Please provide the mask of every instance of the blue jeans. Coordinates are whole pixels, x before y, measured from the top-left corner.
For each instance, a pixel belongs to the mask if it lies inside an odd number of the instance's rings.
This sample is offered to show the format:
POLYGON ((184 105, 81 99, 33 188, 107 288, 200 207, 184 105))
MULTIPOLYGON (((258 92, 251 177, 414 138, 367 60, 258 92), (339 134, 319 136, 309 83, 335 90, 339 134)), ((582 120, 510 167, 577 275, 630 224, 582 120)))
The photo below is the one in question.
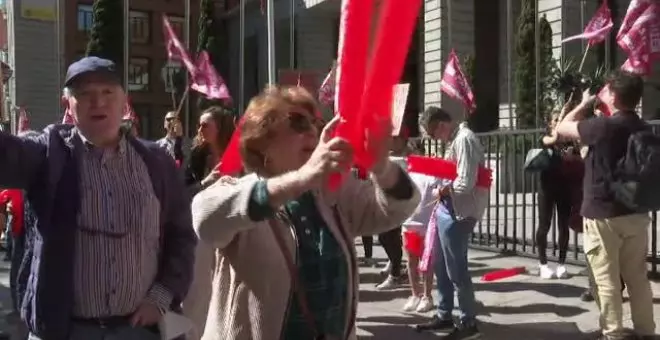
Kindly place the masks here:
POLYGON ((440 243, 435 248, 434 269, 437 280, 437 286, 439 294, 438 317, 443 320, 451 319, 454 306, 454 292, 457 293, 460 311, 460 321, 464 324, 473 324, 476 320, 476 301, 471 277, 469 272, 467 255, 469 238, 477 220, 473 218, 455 220, 449 210, 443 205, 439 205, 435 212, 438 234, 440 243))

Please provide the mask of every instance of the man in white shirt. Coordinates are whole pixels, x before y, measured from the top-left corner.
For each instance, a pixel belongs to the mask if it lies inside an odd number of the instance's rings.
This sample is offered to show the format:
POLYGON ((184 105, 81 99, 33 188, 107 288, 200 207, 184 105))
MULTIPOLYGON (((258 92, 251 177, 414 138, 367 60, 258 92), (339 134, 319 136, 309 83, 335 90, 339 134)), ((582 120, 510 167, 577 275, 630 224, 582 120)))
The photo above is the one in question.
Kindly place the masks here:
POLYGON ((479 335, 476 323, 476 302, 471 277, 469 272, 467 255, 469 238, 474 227, 481 218, 488 203, 488 193, 486 189, 476 187, 479 167, 484 164, 484 152, 481 143, 465 122, 459 124, 445 111, 436 107, 429 107, 424 113, 423 127, 430 137, 448 143, 445 158, 457 163, 457 178, 437 191, 442 201, 434 213, 440 243, 435 247, 434 269, 436 276, 439 295, 438 312, 429 323, 417 325, 417 330, 447 330, 451 332, 444 338, 453 340, 476 339, 479 335), (454 292, 457 292, 460 312, 460 323, 456 326, 451 318, 454 307, 454 292))

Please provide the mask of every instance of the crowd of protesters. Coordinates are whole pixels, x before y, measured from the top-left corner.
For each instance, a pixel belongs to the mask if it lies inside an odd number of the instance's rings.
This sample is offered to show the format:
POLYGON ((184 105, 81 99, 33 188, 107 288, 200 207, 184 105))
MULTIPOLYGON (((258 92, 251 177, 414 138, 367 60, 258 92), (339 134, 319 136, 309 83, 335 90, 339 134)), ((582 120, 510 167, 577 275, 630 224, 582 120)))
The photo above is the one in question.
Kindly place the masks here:
MULTIPOLYGON (((424 313, 437 309, 430 321, 414 326, 417 331, 442 331, 446 340, 474 339, 479 337, 477 304, 467 261, 469 236, 488 205, 488 189, 477 186, 477 173, 484 164, 484 150, 475 134, 461 121, 439 107, 429 107, 424 112, 421 126, 429 137, 447 143, 445 158, 457 164, 457 178, 450 180, 406 172, 406 155, 424 153, 422 144, 408 137, 405 129, 397 136, 371 141, 376 163, 369 171, 354 167, 352 145, 332 133, 340 120, 322 123, 315 99, 301 87, 270 87, 251 100, 240 123, 239 152, 244 169, 240 175, 223 176, 216 167, 229 147, 237 122, 231 111, 215 106, 200 113, 198 133, 186 158, 181 123, 175 111, 165 114, 165 136, 154 143, 137 138, 134 126, 121 125, 126 95, 112 61, 89 56, 70 65, 66 77, 66 103, 77 122, 47 127, 43 132, 28 131, 16 136, 0 132, 0 188, 0 223, 8 226, 5 232, 7 261, 11 261, 11 297, 24 329, 23 339, 65 340, 100 339, 110 340, 161 339, 167 313, 183 314, 193 323, 185 338, 194 340, 355 339, 359 276, 354 239, 363 236, 367 266, 377 265, 372 256, 373 234, 385 249, 389 260, 377 290, 393 289, 409 281, 411 294, 402 307, 403 311, 424 313), (330 176, 343 172, 339 187, 327 188, 330 176), (457 323, 452 316, 456 293, 460 315, 457 323), (431 261, 428 271, 418 269, 428 253, 431 261), (431 296, 435 276, 439 301, 431 296), (429 237, 438 240, 427 250, 429 237), (409 262, 404 270, 403 252, 409 262), (353 167, 356 176, 345 173, 353 167)), ((589 295, 595 299, 601 312, 602 339, 623 339, 652 336, 655 331, 650 287, 645 275, 648 216, 623 209, 602 187, 609 177, 602 164, 620 159, 632 126, 639 120, 634 111, 644 89, 640 77, 618 72, 609 82, 612 97, 606 103, 616 115, 583 119, 595 98, 586 92, 580 103, 570 103, 549 128, 542 145, 559 151, 558 165, 541 174, 541 199, 537 240, 541 278, 566 278, 565 261, 569 226, 584 218, 585 246, 591 276, 589 295), (545 257, 547 234, 556 209, 561 250, 558 267, 551 269, 545 257), (622 292, 624 283, 629 291, 635 334, 627 334, 622 325, 622 292), (579 183, 584 175, 583 192, 562 191, 567 181, 579 183), (580 144, 589 148, 584 161, 579 155, 580 144)))

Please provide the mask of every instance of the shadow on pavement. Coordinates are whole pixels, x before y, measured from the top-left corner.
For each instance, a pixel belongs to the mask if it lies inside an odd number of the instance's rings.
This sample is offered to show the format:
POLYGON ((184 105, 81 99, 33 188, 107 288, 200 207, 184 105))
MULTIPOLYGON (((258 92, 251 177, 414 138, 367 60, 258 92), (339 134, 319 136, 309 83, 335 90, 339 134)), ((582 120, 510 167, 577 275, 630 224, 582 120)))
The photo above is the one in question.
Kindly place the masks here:
MULTIPOLYGON (((569 322, 527 323, 505 325, 485 322, 479 322, 479 326, 483 339, 494 340, 522 339, 527 340, 554 340, 558 338, 573 340, 592 339, 595 333, 582 333, 575 323, 569 322)), ((430 339, 437 339, 441 333, 424 332, 419 333, 414 330, 413 325, 425 322, 429 319, 415 314, 397 317, 377 317, 357 318, 360 323, 359 329, 370 334, 357 337, 361 339, 376 339, 380 340, 409 339, 419 340, 430 339)))
POLYGON ((361 303, 391 301, 395 299, 406 298, 410 295, 410 289, 404 286, 404 287, 398 289, 392 290, 385 290, 381 291, 371 290, 359 290, 359 299, 361 303))
POLYGON ((492 283, 475 282, 474 285, 475 291, 484 291, 502 293, 518 292, 527 290, 532 291, 536 291, 543 294, 557 298, 568 298, 579 297, 584 291, 584 287, 561 283, 539 283, 515 281, 516 282, 490 282, 492 283))
POLYGON ((549 303, 535 303, 519 306, 482 306, 480 310, 481 315, 501 314, 504 315, 527 314, 554 314, 560 317, 572 317, 589 312, 589 310, 579 307, 567 305, 561 305, 549 303))

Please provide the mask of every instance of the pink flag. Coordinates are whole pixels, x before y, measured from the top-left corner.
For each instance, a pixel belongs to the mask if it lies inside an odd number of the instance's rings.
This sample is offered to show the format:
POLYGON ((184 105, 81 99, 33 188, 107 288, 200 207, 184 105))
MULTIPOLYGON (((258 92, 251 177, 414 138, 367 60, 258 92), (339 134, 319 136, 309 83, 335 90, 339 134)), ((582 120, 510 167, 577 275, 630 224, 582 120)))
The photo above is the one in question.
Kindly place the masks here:
POLYGON ((476 107, 475 99, 472 91, 460 67, 460 63, 453 48, 449 55, 449 59, 445 68, 441 84, 441 90, 451 97, 461 101, 468 110, 470 112, 474 111, 476 107))
POLYGON ((74 116, 71 112, 69 108, 66 108, 63 116, 62 123, 63 124, 70 125, 74 125, 76 124, 76 120, 74 116))
POLYGON ((629 5, 625 16, 622 22, 618 33, 617 34, 617 41, 620 40, 623 35, 627 34, 637 20, 652 3, 652 0, 631 0, 629 5))
POLYGON ((613 27, 611 12, 605 0, 602 4, 585 28, 583 33, 578 35, 572 36, 562 40, 562 43, 578 39, 589 39, 589 45, 594 45, 603 42, 613 27))
POLYGON ((133 109, 129 99, 127 99, 124 109, 124 114, 122 119, 125 120, 129 120, 134 123, 138 123, 139 120, 138 117, 133 109))
POLYGON ((22 107, 18 107, 19 113, 19 115, 17 131, 19 133, 21 133, 29 130, 29 121, 26 109, 22 107))
POLYGON ((623 70, 642 75, 648 75, 651 71, 651 63, 660 57, 660 6, 654 3, 647 6, 641 15, 637 16, 636 20, 624 34, 617 38, 617 42, 622 49, 628 54, 628 59, 622 67, 623 70))
POLYGON ((609 87, 609 85, 605 85, 599 92, 597 95, 597 97, 600 102, 596 108, 603 113, 604 116, 611 116, 612 112, 610 110, 608 105, 609 99, 611 95, 609 87))
POLYGON ((325 105, 330 106, 333 102, 335 98, 337 71, 336 73, 337 64, 335 64, 330 71, 323 81, 319 89, 318 100, 325 105))
POLYGON ((196 72, 196 68, 191 59, 184 46, 177 37, 169 21, 165 15, 162 16, 163 28, 163 32, 165 40, 168 57, 169 60, 182 62, 190 74, 194 76, 196 72))
MULTIPOLYGON (((433 213, 428 225, 427 230, 425 236, 424 244, 424 248, 422 256, 418 265, 418 270, 424 273, 428 272, 432 263, 433 258, 432 258, 438 237, 437 230, 437 226, 435 217, 435 213, 433 213)), ((439 202, 434 207, 432 211, 435 212, 437 209, 439 202)))
POLYGON ((210 57, 206 51, 201 51, 197 59, 196 67, 197 73, 192 78, 191 90, 192 89, 204 95, 209 99, 231 99, 228 89, 222 77, 218 73, 210 61, 210 57))

